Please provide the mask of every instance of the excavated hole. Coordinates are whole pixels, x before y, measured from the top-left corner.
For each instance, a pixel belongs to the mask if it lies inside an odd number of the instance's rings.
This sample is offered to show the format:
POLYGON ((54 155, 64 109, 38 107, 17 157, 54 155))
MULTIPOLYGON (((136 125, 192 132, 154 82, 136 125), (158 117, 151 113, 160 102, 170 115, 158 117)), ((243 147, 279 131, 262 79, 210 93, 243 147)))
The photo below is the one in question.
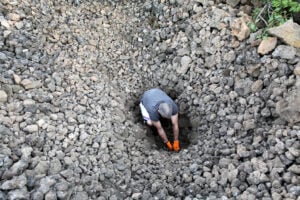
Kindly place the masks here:
MULTIPOLYGON (((150 139, 148 140, 154 144, 157 148, 158 149, 164 149, 166 148, 160 137, 157 132, 156 128, 151 126, 151 127, 145 124, 144 124, 140 110, 139 105, 140 101, 139 100, 140 97, 136 97, 139 98, 133 102, 131 109, 132 111, 133 109, 134 117, 134 122, 142 124, 144 128, 145 126, 146 132, 146 136, 150 139)), ((181 149, 182 150, 188 148, 188 147, 191 143, 190 138, 189 136, 192 130, 192 127, 189 118, 185 112, 179 112, 179 116, 178 120, 179 126, 179 138, 181 149)), ((160 119, 160 120, 163 127, 170 141, 173 142, 174 138, 173 135, 172 124, 170 120, 163 118, 160 119)), ((168 89, 164 90, 170 97, 176 101, 179 95, 176 91, 168 89)))
MULTIPOLYGON (((181 149, 186 149, 190 145, 189 134, 191 132, 191 128, 189 118, 184 114, 180 114, 179 117, 179 138, 181 149)), ((158 134, 156 128, 154 127, 150 127, 146 125, 145 126, 147 129, 147 136, 149 137, 153 137, 154 139, 154 141, 158 149, 166 148, 165 147, 165 146, 158 134)), ((173 142, 174 138, 173 139, 173 134, 172 125, 171 121, 167 119, 161 118, 160 120, 163 127, 170 141, 173 142)), ((143 123, 142 121, 141 119, 141 123, 143 123)))

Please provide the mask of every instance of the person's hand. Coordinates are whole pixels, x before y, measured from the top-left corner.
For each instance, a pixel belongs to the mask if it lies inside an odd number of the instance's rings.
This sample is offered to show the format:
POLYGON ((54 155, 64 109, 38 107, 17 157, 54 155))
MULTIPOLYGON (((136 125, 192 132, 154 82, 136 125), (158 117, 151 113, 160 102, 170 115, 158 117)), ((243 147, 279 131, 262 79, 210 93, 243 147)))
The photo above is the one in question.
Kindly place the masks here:
POLYGON ((165 143, 169 151, 172 151, 173 150, 172 143, 171 145, 170 141, 168 141, 165 143))
POLYGON ((173 144, 173 150, 177 152, 180 150, 179 140, 175 140, 173 144))

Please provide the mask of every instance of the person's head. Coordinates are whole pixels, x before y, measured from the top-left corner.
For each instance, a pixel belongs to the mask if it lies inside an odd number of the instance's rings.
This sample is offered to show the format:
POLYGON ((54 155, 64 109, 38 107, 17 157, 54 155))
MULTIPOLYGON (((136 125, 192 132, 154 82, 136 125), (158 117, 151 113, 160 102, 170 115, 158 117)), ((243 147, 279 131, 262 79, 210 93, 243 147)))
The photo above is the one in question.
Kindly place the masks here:
POLYGON ((170 119, 172 115, 172 106, 167 103, 161 103, 159 106, 159 107, 158 111, 161 116, 165 118, 170 119))

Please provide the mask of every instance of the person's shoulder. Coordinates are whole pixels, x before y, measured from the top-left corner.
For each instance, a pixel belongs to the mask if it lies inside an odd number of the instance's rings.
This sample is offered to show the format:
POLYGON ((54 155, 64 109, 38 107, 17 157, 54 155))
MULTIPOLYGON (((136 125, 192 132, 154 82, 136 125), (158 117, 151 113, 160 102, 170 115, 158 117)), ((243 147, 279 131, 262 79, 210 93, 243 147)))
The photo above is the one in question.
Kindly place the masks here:
POLYGON ((148 90, 143 93, 147 95, 160 94, 164 94, 166 93, 159 88, 152 88, 148 90))
POLYGON ((163 91, 159 88, 152 88, 147 91, 163 91))

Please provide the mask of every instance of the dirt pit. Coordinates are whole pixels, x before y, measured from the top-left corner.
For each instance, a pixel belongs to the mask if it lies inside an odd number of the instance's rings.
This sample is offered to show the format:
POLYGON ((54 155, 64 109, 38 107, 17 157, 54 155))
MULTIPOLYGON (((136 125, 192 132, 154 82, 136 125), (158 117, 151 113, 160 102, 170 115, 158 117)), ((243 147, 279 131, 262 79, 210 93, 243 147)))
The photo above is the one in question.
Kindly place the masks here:
MULTIPOLYGON (((189 119, 185 114, 180 114, 179 117, 179 138, 181 150, 188 148, 191 142, 190 143, 189 135, 191 132, 191 127, 189 119)), ((165 145, 159 135, 155 127, 151 126, 145 125, 145 128, 147 128, 147 137, 149 137, 150 141, 154 141, 154 142, 157 147, 157 149, 163 149, 167 150, 166 146, 165 145)), ((172 125, 171 121, 167 119, 161 118, 160 121, 164 129, 169 140, 170 140, 172 144, 174 140, 173 134, 172 125)), ((141 123, 143 123, 142 121, 141 119, 141 123)))
MULTIPOLYGON (((149 142, 153 143, 153 147, 157 148, 159 150, 167 150, 155 127, 144 124, 144 120, 143 120, 139 106, 140 101, 138 100, 133 103, 131 109, 134 113, 134 123, 138 123, 142 125, 146 130, 146 135, 149 141, 149 142)), ((178 120, 179 130, 179 138, 181 150, 185 149, 189 148, 188 147, 191 143, 190 139, 191 137, 190 136, 192 132, 192 128, 189 117, 188 117, 186 113, 183 113, 179 112, 178 120)), ((173 143, 174 138, 173 133, 171 120, 160 117, 160 121, 164 129, 169 140, 173 143)), ((170 95, 173 100, 177 97, 173 95, 172 95, 170 95)))

